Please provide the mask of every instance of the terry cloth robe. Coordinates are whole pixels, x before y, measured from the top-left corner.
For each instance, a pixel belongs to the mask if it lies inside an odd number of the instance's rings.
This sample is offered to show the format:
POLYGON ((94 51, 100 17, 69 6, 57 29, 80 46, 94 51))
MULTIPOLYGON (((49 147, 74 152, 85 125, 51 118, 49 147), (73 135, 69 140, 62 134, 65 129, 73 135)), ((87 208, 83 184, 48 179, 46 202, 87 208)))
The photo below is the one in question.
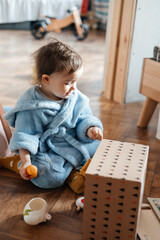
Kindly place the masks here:
POLYGON ((89 158, 93 156, 99 144, 99 141, 90 139, 86 134, 88 128, 92 126, 103 128, 101 121, 98 118, 94 117, 89 106, 89 99, 78 90, 73 91, 69 97, 64 102, 64 104, 50 100, 42 95, 38 87, 32 87, 27 90, 20 98, 13 109, 5 114, 4 117, 15 130, 11 139, 10 144, 11 151, 16 152, 20 149, 26 149, 30 152, 32 164, 36 165, 38 169, 38 176, 31 180, 34 184, 42 188, 54 188, 62 185, 63 184, 73 168, 77 168, 84 164, 89 158))

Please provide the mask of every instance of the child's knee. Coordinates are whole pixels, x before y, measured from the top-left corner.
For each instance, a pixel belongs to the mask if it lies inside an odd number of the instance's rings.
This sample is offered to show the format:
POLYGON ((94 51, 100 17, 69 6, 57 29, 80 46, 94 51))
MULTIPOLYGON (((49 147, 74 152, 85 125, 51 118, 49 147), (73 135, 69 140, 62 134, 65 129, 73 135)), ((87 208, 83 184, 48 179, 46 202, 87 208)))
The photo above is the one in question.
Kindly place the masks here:
POLYGON ((39 187, 47 189, 56 188, 62 186, 66 180, 70 172, 66 174, 66 172, 60 172, 52 171, 52 175, 51 172, 47 172, 39 175, 39 176, 34 179, 31 180, 32 182, 33 183, 39 187))

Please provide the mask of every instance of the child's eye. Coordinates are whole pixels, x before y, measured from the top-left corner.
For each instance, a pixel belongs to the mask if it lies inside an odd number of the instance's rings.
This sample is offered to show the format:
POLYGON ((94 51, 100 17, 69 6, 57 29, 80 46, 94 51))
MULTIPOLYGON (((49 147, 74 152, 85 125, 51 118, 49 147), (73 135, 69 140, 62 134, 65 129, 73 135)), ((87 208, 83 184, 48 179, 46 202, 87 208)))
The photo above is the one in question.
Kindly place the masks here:
POLYGON ((65 85, 70 85, 70 83, 65 83, 65 85))

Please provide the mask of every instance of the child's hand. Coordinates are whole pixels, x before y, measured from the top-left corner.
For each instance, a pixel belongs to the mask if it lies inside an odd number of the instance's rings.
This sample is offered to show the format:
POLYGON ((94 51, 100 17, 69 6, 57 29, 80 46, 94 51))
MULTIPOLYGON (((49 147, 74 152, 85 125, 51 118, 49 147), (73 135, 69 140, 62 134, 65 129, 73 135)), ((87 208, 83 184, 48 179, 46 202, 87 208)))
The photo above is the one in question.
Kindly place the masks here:
POLYGON ((24 149, 20 149, 19 151, 20 157, 22 164, 20 170, 20 174, 23 179, 28 180, 30 179, 30 177, 27 172, 26 169, 30 164, 31 166, 31 163, 30 154, 28 150, 24 149))
POLYGON ((27 162, 23 164, 22 165, 20 169, 20 173, 21 177, 25 180, 29 180, 30 178, 26 170, 26 169, 30 164, 31 166, 31 164, 27 162))
POLYGON ((97 127, 90 127, 87 131, 87 136, 94 140, 102 140, 103 138, 103 133, 101 129, 97 127))

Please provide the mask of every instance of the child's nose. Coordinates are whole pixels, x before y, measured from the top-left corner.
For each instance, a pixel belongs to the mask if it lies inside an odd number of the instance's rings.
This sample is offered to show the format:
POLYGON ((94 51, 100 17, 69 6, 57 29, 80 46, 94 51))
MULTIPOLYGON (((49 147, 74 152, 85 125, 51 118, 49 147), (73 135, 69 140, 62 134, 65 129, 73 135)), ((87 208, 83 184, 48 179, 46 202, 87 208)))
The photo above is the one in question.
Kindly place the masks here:
POLYGON ((74 90, 76 89, 76 83, 75 81, 72 85, 71 89, 74 90))

